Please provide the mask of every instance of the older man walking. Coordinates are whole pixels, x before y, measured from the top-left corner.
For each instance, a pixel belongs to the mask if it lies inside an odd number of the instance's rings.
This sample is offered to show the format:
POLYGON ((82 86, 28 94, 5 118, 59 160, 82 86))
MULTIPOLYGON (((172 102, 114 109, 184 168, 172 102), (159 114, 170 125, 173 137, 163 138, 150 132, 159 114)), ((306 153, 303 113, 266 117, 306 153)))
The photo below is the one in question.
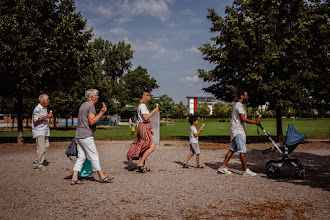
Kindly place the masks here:
POLYGON ((49 105, 50 99, 49 101, 49 96, 45 94, 43 94, 39 96, 39 104, 34 108, 32 116, 32 137, 36 139, 37 149, 37 157, 33 164, 34 168, 35 169, 43 171, 47 170, 47 169, 43 164, 45 156, 45 154, 49 147, 49 139, 50 133, 49 124, 49 120, 53 115, 51 111, 48 115, 47 108, 45 108, 49 105))

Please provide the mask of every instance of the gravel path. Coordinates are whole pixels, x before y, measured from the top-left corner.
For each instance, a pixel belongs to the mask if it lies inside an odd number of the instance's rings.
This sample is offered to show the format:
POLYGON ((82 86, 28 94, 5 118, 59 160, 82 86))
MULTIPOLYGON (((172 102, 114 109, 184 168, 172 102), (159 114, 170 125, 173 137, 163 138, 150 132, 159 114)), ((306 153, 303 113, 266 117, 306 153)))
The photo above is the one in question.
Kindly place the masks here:
POLYGON ((1 170, 0 189, 0 219, 200 219, 204 218, 213 219, 314 219, 329 219, 330 179, 329 158, 330 152, 329 143, 318 141, 307 141, 299 146, 290 156, 299 159, 306 169, 305 180, 287 179, 269 180, 263 172, 267 161, 280 158, 278 153, 262 155, 261 151, 268 147, 268 143, 260 144, 249 144, 247 155, 249 168, 259 174, 255 177, 246 177, 242 176, 241 166, 238 155, 234 155, 228 165, 233 174, 229 175, 218 174, 217 170, 229 147, 229 144, 212 143, 204 142, 200 143, 201 149, 201 161, 205 169, 195 169, 195 156, 189 161, 190 169, 183 169, 181 163, 189 153, 189 146, 187 141, 162 141, 160 145, 147 161, 147 166, 153 169, 153 172, 142 174, 132 170, 133 166, 126 163, 126 153, 132 141, 98 141, 96 144, 100 154, 101 167, 107 174, 116 176, 111 184, 100 184, 96 174, 84 180, 84 185, 70 186, 71 172, 74 162, 69 160, 64 153, 68 142, 53 142, 45 157, 49 163, 47 171, 32 170, 32 163, 35 157, 35 144, 27 144, 20 146, 13 144, 0 144, 0 164, 1 170))

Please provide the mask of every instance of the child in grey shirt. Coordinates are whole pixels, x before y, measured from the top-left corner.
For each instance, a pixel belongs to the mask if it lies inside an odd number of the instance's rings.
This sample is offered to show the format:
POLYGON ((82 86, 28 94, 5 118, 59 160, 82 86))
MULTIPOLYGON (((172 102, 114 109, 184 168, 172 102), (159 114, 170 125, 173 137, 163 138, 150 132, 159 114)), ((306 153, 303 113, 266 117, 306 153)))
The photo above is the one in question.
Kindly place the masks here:
POLYGON ((198 121, 196 117, 193 116, 189 118, 189 121, 191 125, 190 129, 190 133, 189 137, 190 141, 190 153, 183 164, 183 168, 189 168, 189 166, 187 164, 190 158, 195 154, 196 154, 197 169, 198 168, 204 168, 199 162, 200 148, 199 150, 198 137, 199 133, 203 130, 204 126, 204 124, 197 130, 195 126, 198 124, 198 121))

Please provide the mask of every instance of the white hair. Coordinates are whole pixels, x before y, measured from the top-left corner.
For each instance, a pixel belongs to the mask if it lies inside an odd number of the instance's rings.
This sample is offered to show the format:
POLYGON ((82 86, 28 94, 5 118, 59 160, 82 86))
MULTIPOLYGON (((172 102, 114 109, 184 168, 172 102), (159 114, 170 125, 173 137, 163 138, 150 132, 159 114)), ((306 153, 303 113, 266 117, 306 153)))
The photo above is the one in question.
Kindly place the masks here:
POLYGON ((49 99, 49 96, 46 94, 41 94, 39 97, 39 103, 42 103, 48 99, 49 99))
POLYGON ((99 93, 100 92, 96 89, 89 89, 85 91, 85 96, 88 102, 89 101, 90 101, 92 96, 97 96, 95 95, 99 93))

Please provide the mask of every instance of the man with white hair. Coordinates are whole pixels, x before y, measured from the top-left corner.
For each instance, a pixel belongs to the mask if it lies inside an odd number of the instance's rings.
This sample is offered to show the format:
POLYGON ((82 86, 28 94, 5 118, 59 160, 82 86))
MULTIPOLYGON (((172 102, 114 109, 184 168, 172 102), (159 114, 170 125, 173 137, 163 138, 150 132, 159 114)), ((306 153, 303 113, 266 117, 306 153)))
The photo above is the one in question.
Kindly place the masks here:
POLYGON ((49 147, 49 139, 50 133, 49 124, 49 120, 53 115, 51 111, 48 115, 47 108, 45 108, 49 105, 50 99, 49 101, 49 96, 45 94, 41 94, 39 97, 39 104, 34 108, 32 116, 32 137, 36 139, 37 149, 37 157, 33 164, 34 168, 35 169, 43 171, 47 170, 47 168, 43 165, 45 154, 49 147))

